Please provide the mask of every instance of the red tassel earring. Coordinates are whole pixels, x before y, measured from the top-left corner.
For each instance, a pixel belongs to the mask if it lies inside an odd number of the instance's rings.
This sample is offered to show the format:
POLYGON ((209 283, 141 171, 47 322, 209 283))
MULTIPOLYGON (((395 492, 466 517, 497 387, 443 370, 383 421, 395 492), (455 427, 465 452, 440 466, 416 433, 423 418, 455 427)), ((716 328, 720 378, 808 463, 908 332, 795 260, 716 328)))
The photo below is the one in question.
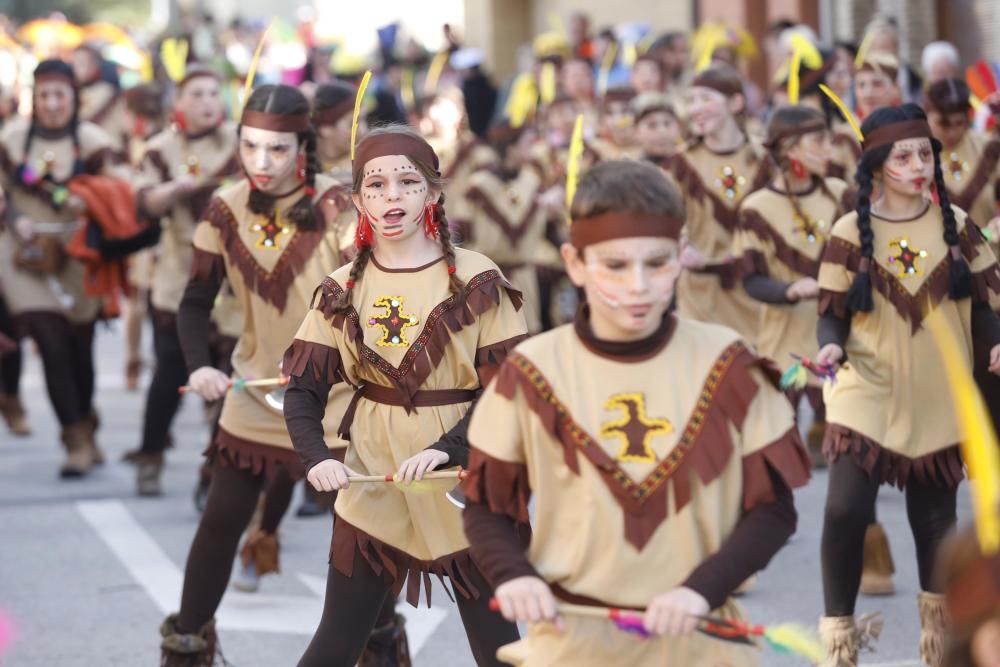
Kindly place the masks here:
POLYGON ((807 173, 805 165, 800 161, 796 159, 790 159, 790 168, 793 175, 797 178, 801 179, 806 177, 807 173))
POLYGON ((305 181, 305 166, 306 162, 305 155, 299 154, 298 158, 297 175, 300 181, 305 181))
POLYGON ((428 203, 425 207, 424 221, 425 235, 429 238, 437 238, 439 234, 439 227, 438 222, 439 208, 436 203, 428 203))
POLYGON ((369 217, 366 213, 359 213, 358 222, 355 237, 355 247, 359 250, 374 246, 374 230, 369 217))

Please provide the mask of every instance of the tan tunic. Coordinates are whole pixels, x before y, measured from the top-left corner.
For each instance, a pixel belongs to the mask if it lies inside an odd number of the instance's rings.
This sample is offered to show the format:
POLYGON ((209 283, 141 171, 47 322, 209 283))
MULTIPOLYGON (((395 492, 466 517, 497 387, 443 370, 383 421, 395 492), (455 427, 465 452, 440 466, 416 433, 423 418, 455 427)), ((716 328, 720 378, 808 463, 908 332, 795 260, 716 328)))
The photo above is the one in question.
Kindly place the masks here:
MULTIPOLYGON (((931 203, 924 214, 915 219, 901 222, 871 217, 875 248, 871 271, 874 311, 851 316, 851 327, 845 350, 848 359, 837 373, 836 381, 823 387, 830 429, 824 446, 829 455, 851 453, 858 459, 862 446, 879 448, 886 457, 880 479, 904 486, 910 474, 939 476, 956 485, 963 472, 955 445, 961 439, 951 402, 941 395, 941 379, 947 376, 934 340, 922 323, 926 317, 938 317, 952 331, 972 369, 971 299, 956 301, 948 297, 950 257, 942 235, 943 226, 941 210, 931 203)), ((859 267, 860 255, 856 213, 849 213, 835 223, 820 269, 820 313, 832 310, 837 316, 847 317, 843 301, 859 267)), ((962 250, 974 275, 975 299, 988 302, 1000 291, 1000 269, 983 238, 961 210, 953 207, 960 229, 962 250)), ((865 466, 870 470, 876 464, 871 453, 865 466)))
POLYGON ((125 97, 110 83, 103 81, 96 81, 79 89, 80 107, 79 113, 81 120, 90 122, 98 126, 106 132, 111 139, 114 149, 123 153, 128 147, 129 127, 125 97))
POLYGON ((854 183, 854 179, 857 168, 857 164, 861 154, 861 147, 853 130, 847 123, 835 123, 831 139, 831 152, 828 159, 827 175, 844 180, 849 183, 854 183))
POLYGON ((700 142, 670 159, 669 170, 684 196, 686 211, 685 233, 688 240, 706 259, 706 266, 698 271, 686 270, 681 274, 677 287, 677 306, 679 314, 687 318, 724 324, 754 342, 757 337, 761 306, 746 294, 738 279, 738 268, 732 255, 733 235, 738 225, 738 206, 745 196, 763 185, 767 175, 753 146, 748 142, 732 153, 716 154, 700 142))
MULTIPOLYGON (((770 188, 763 188, 747 196, 740 205, 740 227, 734 239, 734 254, 740 261, 743 271, 759 274, 788 284, 806 278, 817 278, 824 246, 833 224, 842 211, 842 198, 847 186, 842 180, 826 178, 826 187, 833 199, 815 184, 808 193, 797 196, 799 207, 806 220, 802 220, 796 212, 788 195, 770 188)), ((792 304, 763 304, 759 323, 757 345, 761 354, 772 359, 783 369, 793 364, 792 354, 814 359, 818 349, 816 337, 816 300, 804 299, 792 304)), ((820 383, 814 377, 809 382, 820 383)))
MULTIPOLYGON (((1000 185, 1000 137, 986 135, 970 130, 964 136, 957 146, 949 150, 942 150, 940 158, 942 171, 952 204, 967 212, 971 220, 979 226, 984 227, 998 215, 996 186, 1000 185)), ((993 239, 991 246, 995 252, 1000 246, 1000 239, 993 239)))
MULTIPOLYGON (((339 265, 339 252, 327 229, 306 232, 291 226, 273 236, 275 245, 267 246, 263 243, 273 235, 254 227, 268 224, 266 218, 251 213, 247 207, 249 185, 245 179, 219 189, 194 232, 195 274, 204 269, 204 260, 222 261, 226 278, 244 316, 244 325, 232 358, 234 379, 270 378, 278 375, 283 354, 294 338, 296 328, 308 311, 315 287, 331 269, 339 265)), ((248 460, 258 469, 276 460, 297 462, 281 411, 271 408, 265 397, 273 388, 251 387, 228 392, 219 422, 221 433, 217 445, 241 460, 248 460)), ((343 412, 350 395, 342 391, 331 393, 328 409, 328 447, 335 448, 347 444, 335 438, 337 412, 343 412)), ((317 202, 320 197, 339 198, 343 206, 349 206, 343 187, 322 175, 317 177, 317 202)), ((276 202, 279 223, 283 212, 302 196, 300 191, 276 202)))
MULTIPOLYGON (((77 169, 81 173, 102 173, 121 177, 120 168, 113 166, 113 145, 106 133, 91 123, 81 123, 78 128, 79 154, 74 149, 73 138, 69 135, 56 139, 32 138, 29 154, 25 158, 24 149, 29 126, 28 121, 18 120, 7 123, 0 134, 0 161, 3 165, 3 186, 16 210, 38 225, 37 234, 40 240, 55 239, 63 247, 71 240, 78 226, 76 215, 66 208, 57 206, 53 199, 54 190, 67 184, 77 169), (21 164, 29 165, 37 174, 48 172, 52 178, 34 187, 18 181, 16 171, 21 164)), ((101 308, 100 299, 86 295, 84 289, 84 263, 67 257, 62 268, 56 275, 39 275, 15 266, 15 258, 26 244, 10 227, 0 234, 0 270, 3 274, 7 304, 14 315, 30 311, 54 312, 63 315, 74 323, 88 323, 96 320, 101 308)))
MULTIPOLYGON (((396 389, 408 398, 424 391, 480 389, 479 368, 496 364, 527 332, 519 311, 520 298, 488 258, 460 248, 456 250, 457 275, 466 283, 466 292, 459 298, 452 297, 443 259, 413 270, 385 270, 372 258, 352 293, 352 309, 345 315, 335 315, 331 310, 342 294, 351 269, 344 265, 323 282, 320 298, 303 320, 290 355, 294 361, 290 373, 302 374, 305 360, 312 359, 318 368, 330 368, 355 386, 370 384, 396 389)), ((409 571, 409 599, 415 605, 419 595, 421 573, 452 574, 468 569, 469 560, 460 511, 446 499, 445 494, 455 481, 427 482, 427 493, 404 492, 390 484, 357 484, 339 493, 335 509, 339 518, 333 544, 333 564, 349 577, 356 543, 377 570, 392 563, 397 592, 409 571)), ((364 396, 357 403, 345 464, 361 474, 392 474, 403 462, 438 441, 469 409, 469 401, 414 409, 381 403, 364 396)))
MULTIPOLYGON (((803 484, 809 473, 796 433, 791 405, 764 372, 764 367, 733 331, 720 326, 677 318, 667 343, 645 357, 620 360, 589 348, 570 325, 536 336, 520 345, 509 357, 477 405, 468 434, 473 451, 470 477, 463 486, 471 502, 489 503, 494 512, 515 505, 525 521, 529 494, 534 496, 533 533, 527 557, 561 599, 586 598, 616 607, 644 609, 656 596, 682 585, 696 567, 722 546, 744 512, 773 494, 764 461, 785 476, 790 487, 803 484), (488 469, 492 461, 526 466, 527 480, 517 480, 510 489, 491 484, 488 469), (662 383, 665 377, 686 378, 684 383, 662 383)), ((559 634, 546 624, 531 625, 526 638, 499 651, 498 656, 520 666, 579 665, 692 666, 757 665, 756 650, 695 635, 681 639, 661 638, 638 641, 604 620, 569 617, 567 633, 559 634)), ((740 608, 730 599, 716 613, 727 618, 741 618, 740 608)))
POLYGON ((482 170, 472 175, 466 195, 470 217, 467 222, 464 247, 486 255, 499 265, 502 272, 524 296, 524 315, 530 332, 539 332, 541 324, 540 320, 538 279, 535 261, 539 246, 550 245, 545 237, 547 218, 546 213, 539 203, 542 186, 540 174, 534 169, 523 169, 511 180, 505 180, 491 170, 482 170))
POLYGON ((439 157, 439 167, 443 179, 446 198, 446 217, 453 222, 461 222, 468 219, 471 212, 466 208, 464 195, 469 185, 469 180, 474 173, 488 167, 495 167, 499 160, 495 152, 470 132, 462 132, 457 141, 446 143, 432 139, 430 141, 439 157))

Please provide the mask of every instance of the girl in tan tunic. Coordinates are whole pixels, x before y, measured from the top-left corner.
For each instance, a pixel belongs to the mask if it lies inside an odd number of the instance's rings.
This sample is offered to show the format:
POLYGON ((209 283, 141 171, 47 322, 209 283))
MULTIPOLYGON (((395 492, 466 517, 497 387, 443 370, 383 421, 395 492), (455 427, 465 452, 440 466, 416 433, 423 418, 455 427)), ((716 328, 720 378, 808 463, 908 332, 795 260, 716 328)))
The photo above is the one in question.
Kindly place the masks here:
POLYGON ((582 177, 573 203, 570 242, 561 248, 571 277, 588 298, 575 322, 529 339, 508 356, 475 410, 469 433, 471 474, 463 486, 468 501, 463 521, 475 556, 482 565, 506 619, 529 623, 528 637, 499 651, 501 660, 524 667, 608 665, 709 667, 759 664, 755 649, 695 635, 696 614, 743 618, 731 594, 748 577, 763 567, 795 530, 795 511, 790 489, 808 481, 810 467, 796 430, 792 408, 775 384, 776 369, 758 357, 734 331, 721 326, 678 318, 667 312, 679 270, 679 238, 683 222, 682 198, 658 168, 645 163, 612 161, 597 166, 582 177), (643 625, 654 637, 640 642, 605 619, 558 615, 555 602, 644 610, 643 625), (527 522, 530 496, 535 500, 533 532, 527 554, 515 528, 527 522), (662 383, 667 376, 684 377, 691 382, 662 383))
MULTIPOLYGON (((317 133, 317 152, 324 172, 344 172, 349 174, 351 169, 350 146, 351 148, 352 111, 355 103, 356 89, 351 85, 337 81, 319 85, 315 92, 313 104, 313 124, 317 133)), ((363 124, 358 131, 363 134, 364 130, 363 124)))
MULTIPOLYGON (((734 254, 740 262, 744 287, 749 295, 763 304, 757 341, 759 352, 785 369, 793 363, 792 354, 812 359, 816 356, 816 300, 819 294, 817 279, 823 249, 833 222, 843 213, 846 185, 842 180, 824 178, 827 166, 826 149, 829 136, 825 116, 821 111, 805 106, 786 106, 775 109, 768 122, 765 144, 776 173, 767 186, 747 196, 739 206, 740 227, 735 237, 734 254)), ((805 392, 817 414, 808 438, 809 450, 817 462, 824 462, 820 452, 825 426, 820 382, 812 377, 805 392)), ((793 395, 793 404, 798 405, 801 395, 793 395)))
MULTIPOLYGON (((243 550, 243 562, 255 565, 258 574, 278 570, 277 526, 289 503, 293 481, 305 473, 292 447, 280 410, 272 408, 265 397, 275 387, 249 387, 227 391, 232 381, 271 378, 281 373, 281 356, 308 307, 315 285, 338 261, 338 251, 330 236, 328 223, 348 201, 319 170, 308 102, 296 89, 286 86, 260 86, 251 95, 241 117, 238 151, 247 178, 217 191, 194 231, 191 275, 177 314, 179 333, 192 389, 208 401, 225 397, 218 434, 207 454, 213 459, 212 485, 188 558, 179 614, 171 614, 161 627, 163 666, 209 664, 215 651, 214 615, 228 582, 240 535, 246 528, 266 480, 272 480, 259 531, 252 534, 243 550), (210 313, 224 278, 239 302, 244 318, 243 330, 232 357, 232 378, 212 366, 209 342, 210 313), (279 498, 274 486, 280 479, 285 493, 279 498)), ((334 455, 345 444, 332 437, 322 445, 334 455)))
POLYGON ((86 174, 104 174, 127 178, 129 171, 118 166, 110 139, 99 127, 78 120, 78 100, 72 69, 61 61, 51 60, 40 63, 35 71, 32 118, 28 122, 10 121, 0 135, 0 162, 3 166, 4 190, 10 194, 10 202, 30 225, 8 225, 0 234, 0 260, 5 298, 10 312, 17 320, 19 330, 35 341, 42 357, 48 393, 62 430, 61 438, 68 455, 59 473, 64 477, 80 477, 104 459, 94 440, 98 420, 93 406, 94 380, 93 340, 95 323, 101 312, 102 300, 86 293, 84 263, 66 256, 65 247, 74 235, 84 208, 81 199, 68 193, 72 178, 86 174))
POLYGON ((372 629, 379 607, 407 586, 407 601, 416 606, 423 585, 430 603, 429 575, 448 576, 478 665, 496 664, 495 649, 517 637, 516 629, 488 610, 491 591, 469 555, 459 512, 444 496, 449 486, 433 481, 427 493, 412 493, 391 484, 351 484, 351 478, 360 474, 396 474, 402 483, 419 480, 428 469, 466 464, 467 450, 464 436, 470 404, 507 352, 527 334, 517 293, 487 257, 453 247, 442 203, 438 158, 425 139, 401 126, 372 131, 358 146, 354 164, 354 201, 359 213, 359 253, 351 265, 340 268, 323 281, 284 361, 292 377, 284 403, 289 432, 317 491, 339 490, 324 613, 314 638, 299 664, 304 667, 352 667, 359 657, 362 640, 372 629), (329 455, 324 446, 324 408, 330 386, 342 380, 359 389, 345 415, 326 409, 326 420, 343 418, 339 432, 351 440, 343 464, 329 455))
POLYGON ((865 525, 870 521, 879 485, 890 482, 905 490, 908 514, 916 545, 920 583, 921 655, 928 665, 940 665, 944 614, 943 598, 932 577, 936 550, 956 519, 956 492, 964 470, 957 446, 960 436, 950 402, 941 400, 942 359, 923 320, 936 317, 961 343, 971 370, 973 341, 988 347, 990 371, 1000 370, 1000 322, 989 306, 1000 288, 1000 269, 978 229, 959 208, 951 206, 941 171, 939 142, 933 139, 923 111, 913 104, 876 110, 863 122, 864 150, 858 169, 858 209, 836 221, 820 267, 819 364, 840 365, 835 382, 823 387, 829 425, 823 449, 831 465, 821 550, 824 581, 825 613, 819 625, 829 654, 824 665, 856 665, 859 637, 852 617, 861 574, 865 525), (941 206, 933 205, 927 193, 933 177, 941 206), (873 181, 880 182, 880 196, 871 200, 873 181))
POLYGON ((126 101, 124 96, 116 86, 102 78, 101 65, 103 59, 97 47, 89 44, 85 44, 76 48, 72 55, 72 64, 76 80, 79 86, 80 104, 80 118, 99 127, 107 133, 115 149, 125 156, 128 148, 129 138, 126 101))
POLYGON ((755 340, 761 312, 761 306, 746 294, 738 280, 738 268, 732 256, 732 239, 738 223, 738 207, 744 196, 764 185, 768 172, 739 123, 744 108, 743 83, 735 71, 725 67, 716 67, 704 71, 696 76, 686 94, 685 107, 691 130, 696 137, 695 142, 670 160, 668 170, 681 189, 686 206, 685 248, 680 259, 685 270, 680 276, 676 295, 678 312, 682 317, 726 325, 751 340, 755 340))

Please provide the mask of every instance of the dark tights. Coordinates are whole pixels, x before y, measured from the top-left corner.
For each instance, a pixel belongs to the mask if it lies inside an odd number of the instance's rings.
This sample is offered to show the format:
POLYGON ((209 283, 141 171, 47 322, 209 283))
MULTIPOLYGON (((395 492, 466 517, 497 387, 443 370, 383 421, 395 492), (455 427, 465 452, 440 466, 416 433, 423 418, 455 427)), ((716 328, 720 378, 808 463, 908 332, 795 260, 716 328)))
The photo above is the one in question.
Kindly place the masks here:
MULTIPOLYGON (((853 615, 862 573, 865 530, 874 519, 874 510, 879 484, 849 456, 843 456, 829 466, 828 487, 821 544, 825 613, 829 617, 853 615)), ((915 544, 921 589, 928 592, 936 592, 932 576, 937 550, 946 535, 955 526, 957 489, 929 483, 920 483, 911 475, 905 490, 907 513, 915 544)))
MULTIPOLYGON (((223 462, 221 453, 213 463, 212 480, 204 510, 190 550, 186 566, 180 611, 177 626, 181 632, 192 633, 197 631, 214 616, 229 581, 240 538, 252 517, 265 481, 264 476, 237 469, 223 462)), ((275 532, 289 505, 294 484, 292 478, 282 469, 267 487, 260 529, 270 534, 275 532)))
MULTIPOLYGON (((0 356, 0 394, 15 396, 19 393, 19 385, 22 367, 22 354, 19 342, 16 349, 0 356)), ((17 342, 19 337, 15 323, 1 295, 0 297, 0 333, 17 342)))
POLYGON ((61 425, 66 427, 80 422, 91 414, 95 380, 93 358, 94 323, 84 324, 72 324, 62 315, 46 312, 32 312, 20 315, 20 321, 27 334, 35 341, 42 359, 48 395, 61 425))
MULTIPOLYGON (((354 554, 353 575, 347 578, 330 565, 328 575, 324 610, 317 631, 297 667, 353 667, 362 653, 365 641, 378 622, 379 610, 394 601, 390 589, 356 549, 354 554)), ((480 597, 476 600, 468 599, 456 594, 459 611, 477 665, 503 665, 494 657, 498 648, 518 639, 517 627, 507 622, 497 613, 488 609, 492 590, 478 570, 473 569, 469 574, 470 583, 480 591, 480 597)))

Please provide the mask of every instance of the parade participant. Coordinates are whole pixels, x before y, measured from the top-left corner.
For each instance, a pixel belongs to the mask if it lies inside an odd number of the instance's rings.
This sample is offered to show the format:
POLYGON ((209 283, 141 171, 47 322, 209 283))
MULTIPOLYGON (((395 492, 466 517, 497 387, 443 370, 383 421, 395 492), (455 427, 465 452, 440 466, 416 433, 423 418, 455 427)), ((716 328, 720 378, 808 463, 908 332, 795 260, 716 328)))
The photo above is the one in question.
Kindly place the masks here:
POLYGON ((642 151, 642 158, 650 161, 666 169, 670 159, 677 151, 681 145, 683 129, 667 95, 660 93, 644 93, 632 100, 632 109, 635 120, 635 141, 642 151))
POLYGON ((640 149, 635 139, 635 118, 630 105, 637 93, 633 88, 613 88, 608 90, 602 98, 600 122, 600 139, 594 143, 603 160, 627 158, 636 157, 640 149))
MULTIPOLYGON (((29 436, 31 431, 20 395, 20 383, 23 359, 16 323, 7 306, 3 294, 3 283, 0 279, 0 413, 11 433, 18 436, 29 436)), ((17 215, 12 205, 8 203, 6 192, 0 187, 0 239, 8 226, 14 225, 17 215)))
MULTIPOLYGON (((395 598, 406 582, 408 602, 416 606, 422 585, 429 599, 429 575, 448 576, 478 665, 494 665, 496 648, 517 638, 517 629, 488 610, 491 591, 468 552, 459 511, 446 498, 447 485, 419 495, 390 484, 351 484, 351 477, 360 474, 396 474, 404 486, 434 468, 465 465, 468 448, 464 436, 471 403, 510 349, 526 336, 519 296, 487 257, 454 247, 445 211, 437 156, 424 138, 401 126, 375 129, 358 144, 353 165, 354 202, 359 212, 358 256, 323 281, 285 359, 284 368, 292 377, 284 401, 289 433, 316 490, 339 490, 323 619, 299 665, 349 667, 355 664, 384 600, 395 598), (333 431, 322 423, 329 388, 341 380, 359 388, 338 432, 351 438, 344 464, 334 459, 323 444, 333 431)), ((326 409, 326 420, 342 417, 326 409)))
MULTIPOLYGON (((747 196, 739 207, 739 229, 735 237, 734 254, 741 264, 742 282, 748 294, 765 305, 761 313, 758 343, 759 352, 783 368, 793 365, 792 355, 813 359, 816 355, 816 300, 820 294, 817 279, 823 249, 832 225, 844 212, 846 185, 842 180, 825 178, 829 134, 824 113, 808 106, 786 106, 775 109, 768 121, 765 143, 775 174, 767 186, 747 196)), ((807 444, 815 466, 825 465, 821 450, 825 426, 820 380, 813 376, 804 392, 817 415, 808 435, 807 444)), ((792 392, 793 406, 799 405, 800 393, 792 392)))
POLYGON ((663 93, 665 88, 664 63, 649 55, 643 55, 636 59, 631 71, 630 78, 631 87, 640 95, 648 93, 663 93))
POLYGON ((498 657, 515 665, 757 665, 756 649, 692 634, 699 615, 740 618, 732 593, 748 576, 763 568, 795 530, 796 518, 791 489, 808 481, 809 467, 787 399, 775 385, 776 371, 729 328, 677 318, 667 311, 680 268, 679 242, 684 216, 682 196, 656 167, 638 161, 601 163, 582 177, 571 208, 570 242, 561 248, 570 276, 588 297, 575 322, 525 341, 509 355, 478 404, 470 426, 470 475, 463 486, 467 501, 464 520, 474 555, 495 588, 500 608, 507 619, 531 624, 525 640, 503 648, 498 657), (556 600, 583 605, 645 610, 643 627, 653 638, 637 642, 605 619, 558 615, 556 600), (528 522, 528 504, 534 495, 533 535, 527 552, 517 536, 516 525, 528 522), (664 374, 688 378, 691 382, 663 385, 664 374))
MULTIPOLYGON (((232 386, 242 380, 278 377, 282 353, 307 310, 314 287, 338 260, 338 251, 328 232, 328 222, 350 203, 333 181, 319 172, 308 102, 296 88, 283 86, 260 86, 252 92, 243 111, 238 132, 238 153, 246 178, 217 190, 194 230, 191 274, 177 313, 178 332, 187 368, 191 371, 187 384, 201 397, 212 402, 225 396, 217 437, 207 453, 213 462, 212 482, 187 562, 179 613, 169 615, 161 627, 163 666, 210 664, 218 646, 213 617, 227 585, 241 534, 248 525, 265 483, 271 480, 259 530, 250 535, 241 555, 245 564, 253 563, 259 576, 279 569, 277 527, 290 502, 293 482, 304 474, 279 411, 271 407, 265 398, 276 387, 232 386), (225 279, 240 306, 245 322, 232 358, 233 372, 230 377, 213 366, 209 338, 212 307, 225 279)), ((344 445, 331 437, 332 448, 344 445)))
POLYGON ((101 71, 102 55, 95 45, 83 44, 74 50, 72 56, 72 66, 79 89, 79 120, 92 123, 103 129, 112 140, 115 149, 123 153, 127 151, 129 143, 129 127, 125 97, 116 86, 102 78, 101 71))
POLYGON ((761 306, 747 295, 738 281, 738 268, 731 255, 733 233, 737 230, 739 204, 746 195, 762 186, 768 176, 766 167, 742 128, 740 120, 744 112, 743 83, 734 69, 722 66, 706 69, 696 75, 685 95, 685 109, 694 141, 669 162, 669 171, 680 187, 685 200, 686 216, 685 236, 686 244, 681 254, 681 263, 684 269, 678 281, 676 298, 679 315, 690 319, 723 324, 732 328, 751 341, 756 338, 761 306))
POLYGON ((820 269, 819 365, 840 366, 835 382, 824 387, 828 426, 824 447, 830 470, 821 548, 826 612, 819 625, 829 655, 824 665, 855 665, 861 640, 853 616, 862 570, 863 545, 879 487, 887 482, 905 490, 909 521, 914 535, 920 584, 921 656, 928 665, 939 665, 944 613, 943 595, 932 579, 937 547, 956 521, 956 492, 964 471, 957 444, 961 437, 948 402, 939 400, 939 380, 944 374, 941 357, 924 323, 931 316, 953 331, 971 368, 973 340, 990 348, 989 367, 994 372, 1000 371, 1000 323, 988 304, 1000 288, 1000 269, 981 234, 961 210, 951 205, 941 172, 940 143, 933 138, 924 113, 915 104, 872 111, 862 126, 865 148, 859 163, 857 209, 835 222, 820 269), (928 193, 933 178, 940 207, 931 201, 928 193), (880 194, 871 199, 876 183, 880 194))
MULTIPOLYGON (((141 445, 138 450, 127 455, 136 465, 138 495, 160 495, 163 457, 170 435, 170 428, 181 402, 180 388, 188 377, 177 326, 177 314, 191 270, 194 253, 192 245, 196 227, 215 190, 224 180, 236 177, 240 171, 235 123, 226 122, 219 75, 207 66, 191 66, 178 83, 172 126, 149 140, 136 182, 140 207, 148 217, 161 219, 163 229, 152 274, 150 299, 156 366, 147 393, 141 445)), ((242 328, 242 316, 234 300, 229 298, 216 312, 216 321, 227 336, 238 336, 242 328)), ((217 367, 232 347, 220 339, 225 347, 213 351, 213 366, 217 367)))
POLYGON ((863 120, 876 109, 896 105, 901 102, 901 94, 897 81, 899 62, 895 56, 881 51, 869 51, 862 55, 856 66, 853 83, 858 116, 863 120))
POLYGON ((9 122, 4 126, 0 141, 6 190, 23 223, 6 227, 0 247, 5 300, 21 331, 34 340, 42 357, 47 391, 62 430, 61 438, 68 455, 60 470, 61 477, 79 477, 88 473, 94 464, 104 461, 95 439, 98 422, 93 403, 95 377, 93 351, 94 327, 103 306, 100 298, 86 294, 84 263, 66 255, 66 248, 76 233, 80 217, 87 211, 83 200, 68 191, 74 177, 86 174, 105 174, 127 177, 127 171, 116 166, 116 150, 109 137, 98 126, 79 120, 77 91, 72 68, 62 61, 47 60, 36 66, 33 93, 33 114, 29 122, 9 122))
POLYGON ((506 123, 491 128, 490 136, 493 147, 503 158, 498 169, 483 169, 471 175, 465 195, 470 216, 462 228, 463 247, 480 253, 495 261, 503 274, 524 296, 523 311, 529 332, 536 333, 541 330, 538 293, 538 278, 535 260, 540 245, 551 245, 546 238, 549 216, 539 201, 544 188, 540 170, 527 167, 531 149, 538 135, 529 125, 514 129, 506 123))
MULTIPOLYGON (((337 81, 319 85, 316 89, 313 102, 313 122, 317 135, 317 152, 324 172, 350 172, 350 151, 352 111, 355 102, 356 90, 353 86, 337 81)), ((359 129, 363 134, 364 130, 363 125, 359 129)))

